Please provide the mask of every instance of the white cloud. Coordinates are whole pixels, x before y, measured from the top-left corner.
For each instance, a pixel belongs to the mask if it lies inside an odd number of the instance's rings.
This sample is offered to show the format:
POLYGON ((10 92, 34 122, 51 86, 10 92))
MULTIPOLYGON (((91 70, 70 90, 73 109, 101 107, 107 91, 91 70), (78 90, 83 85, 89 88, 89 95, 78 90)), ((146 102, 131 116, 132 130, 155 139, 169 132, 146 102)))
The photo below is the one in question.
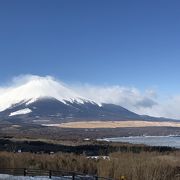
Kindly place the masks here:
POLYGON ((118 86, 102 86, 82 85, 77 87, 78 86, 73 87, 76 91, 77 92, 82 95, 96 101, 96 102, 111 103, 120 105, 125 106, 132 106, 132 107, 136 106, 137 108, 142 106, 146 106, 151 107, 157 103, 154 100, 154 96, 153 96, 150 94, 145 92, 145 93, 140 92, 139 90, 135 88, 131 88, 118 86))
POLYGON ((43 77, 30 75, 20 75, 22 76, 15 77, 9 85, 5 87, 0 87, 0 111, 9 107, 13 104, 23 100, 35 99, 39 97, 46 96, 52 96, 60 100, 66 99, 68 100, 82 98, 86 98, 94 101, 98 103, 111 103, 115 104, 120 105, 130 110, 140 114, 145 114, 159 117, 180 118, 180 95, 176 95, 165 99, 161 101, 156 91, 152 90, 141 91, 134 87, 123 87, 118 85, 112 86, 99 86, 83 84, 75 85, 70 84, 66 84, 50 76, 43 77))
POLYGON ((132 87, 112 86, 100 86, 84 85, 80 85, 82 86, 77 86, 75 87, 76 91, 83 95, 83 96, 87 96, 90 99, 94 100, 98 102, 111 103, 119 105, 139 114, 146 115, 148 115, 158 117, 165 117, 169 118, 180 119, 180 95, 169 96, 162 100, 160 100, 160 96, 153 90, 149 90, 149 89, 143 92, 139 90, 136 88, 132 87))
MULTIPOLYGON (((84 85, 80 85, 72 87, 77 91, 75 92, 77 92, 83 96, 95 101, 99 103, 110 103, 119 105, 124 107, 130 110, 140 114, 144 114, 144 112, 148 112, 147 110, 153 109, 154 107, 158 105, 157 99, 157 95, 154 91, 150 90, 147 90, 144 92, 139 91, 137 88, 131 87, 122 87, 117 85, 115 86, 102 86, 84 85)), ((151 112, 147 113, 150 115, 151 112)))

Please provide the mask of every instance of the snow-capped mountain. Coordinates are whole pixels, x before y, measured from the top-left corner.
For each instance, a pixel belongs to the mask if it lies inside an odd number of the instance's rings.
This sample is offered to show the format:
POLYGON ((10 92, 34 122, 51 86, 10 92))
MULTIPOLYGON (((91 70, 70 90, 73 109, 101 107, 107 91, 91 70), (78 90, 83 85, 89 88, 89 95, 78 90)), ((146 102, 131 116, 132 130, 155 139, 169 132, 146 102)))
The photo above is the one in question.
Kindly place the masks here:
POLYGON ((83 103, 86 101, 91 101, 87 99, 78 94, 69 88, 64 84, 55 80, 51 77, 45 77, 33 76, 31 77, 25 78, 25 82, 24 85, 21 81, 21 84, 15 87, 7 89, 5 93, 2 92, 0 95, 0 111, 3 111, 13 106, 13 105, 26 102, 26 104, 30 104, 41 98, 46 97, 51 97, 56 99, 64 103, 67 101, 71 102, 75 101, 79 103, 83 103))
POLYGON ((24 121, 29 120, 41 120, 64 121, 89 120, 150 120, 154 120, 158 119, 147 116, 142 116, 132 112, 120 106, 112 104, 106 104, 93 101, 82 96, 74 91, 66 85, 53 79, 52 77, 47 77, 45 78, 37 76, 33 76, 35 77, 30 77, 24 79, 24 83, 21 82, 20 84, 15 86, 16 87, 6 89, 6 93, 2 91, 4 90, 0 90, 0 119, 23 119, 24 121))
POLYGON ((103 104, 100 106, 97 104, 89 101, 85 101, 82 103, 80 103, 76 101, 65 101, 63 102, 51 97, 47 97, 45 98, 38 99, 35 101, 27 104, 26 102, 18 104, 15 105, 1 112, 0 115, 6 117, 12 117, 10 118, 17 116, 25 118, 38 119, 44 119, 65 120, 81 120, 79 119, 86 120, 84 119, 93 120, 109 120, 109 119, 113 120, 140 119, 140 116, 132 112, 131 112, 120 106, 109 104, 103 104))

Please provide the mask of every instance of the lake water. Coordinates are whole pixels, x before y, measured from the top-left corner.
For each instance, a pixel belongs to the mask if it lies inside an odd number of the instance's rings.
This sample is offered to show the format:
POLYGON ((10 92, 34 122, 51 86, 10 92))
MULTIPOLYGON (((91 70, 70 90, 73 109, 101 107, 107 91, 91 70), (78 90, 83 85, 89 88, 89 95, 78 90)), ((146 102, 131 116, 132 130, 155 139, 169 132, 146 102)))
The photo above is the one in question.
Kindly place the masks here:
POLYGON ((143 144, 153 146, 167 146, 171 147, 180 148, 180 136, 133 136, 131 137, 121 137, 111 138, 107 138, 103 139, 103 140, 115 142, 126 142, 134 144, 143 144))

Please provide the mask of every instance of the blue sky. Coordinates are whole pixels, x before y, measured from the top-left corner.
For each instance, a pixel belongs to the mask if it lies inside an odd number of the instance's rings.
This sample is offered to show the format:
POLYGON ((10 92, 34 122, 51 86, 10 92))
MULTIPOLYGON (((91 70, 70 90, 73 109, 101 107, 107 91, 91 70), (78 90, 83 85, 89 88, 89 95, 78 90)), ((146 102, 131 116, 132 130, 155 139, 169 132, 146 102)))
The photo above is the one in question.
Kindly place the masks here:
POLYGON ((177 93, 180 91, 180 69, 180 13, 179 9, 180 5, 180 0, 153 0, 149 1, 145 0, 82 0, 25 0, 0 0, 0 80, 1 84, 11 78, 20 74, 50 75, 69 82, 77 82, 102 85, 103 84, 133 86, 143 90, 147 88, 156 88, 164 94, 177 93))

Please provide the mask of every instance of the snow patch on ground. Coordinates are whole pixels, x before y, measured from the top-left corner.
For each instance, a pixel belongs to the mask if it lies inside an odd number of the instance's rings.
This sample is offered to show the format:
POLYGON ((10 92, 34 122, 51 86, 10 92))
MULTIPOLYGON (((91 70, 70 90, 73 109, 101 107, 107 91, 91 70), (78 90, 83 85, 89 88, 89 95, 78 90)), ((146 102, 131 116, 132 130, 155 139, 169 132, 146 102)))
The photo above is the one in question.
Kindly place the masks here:
POLYGON ((10 113, 9 117, 10 116, 21 115, 31 113, 33 111, 31 109, 27 108, 20 110, 10 113))
MULTIPOLYGON (((3 174, 0 174, 0 180, 50 180, 50 178, 43 176, 30 177, 28 176, 15 176, 3 174)), ((52 177, 51 180, 68 180, 73 178, 71 177, 67 178, 69 177, 52 177)))

